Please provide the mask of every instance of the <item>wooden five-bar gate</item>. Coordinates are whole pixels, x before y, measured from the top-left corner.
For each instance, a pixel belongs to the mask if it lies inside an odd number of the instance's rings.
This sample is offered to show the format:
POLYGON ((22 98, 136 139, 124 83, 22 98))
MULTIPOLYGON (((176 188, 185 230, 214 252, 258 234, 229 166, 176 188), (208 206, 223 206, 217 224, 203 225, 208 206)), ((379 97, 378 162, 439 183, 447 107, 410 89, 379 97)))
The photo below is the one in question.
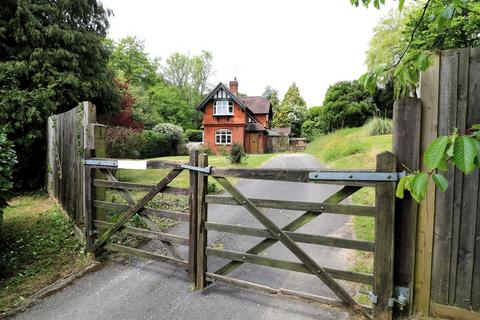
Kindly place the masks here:
POLYGON ((189 164, 161 161, 139 161, 91 158, 85 160, 85 182, 84 192, 86 240, 87 249, 94 252, 100 248, 176 265, 188 271, 197 288, 203 289, 212 283, 219 282, 273 294, 278 294, 336 305, 344 305, 367 317, 373 313, 378 319, 391 319, 393 304, 397 301, 394 297, 393 266, 394 247, 395 191, 396 182, 401 174, 396 172, 395 156, 388 152, 377 155, 377 167, 375 171, 320 171, 313 169, 270 169, 220 168, 208 166, 208 155, 192 152, 189 164), (248 179, 341 185, 344 186, 321 203, 250 198, 246 196, 229 181, 230 177, 248 179), (334 300, 304 292, 271 287, 234 278, 229 273, 246 263, 310 274, 326 285, 340 299, 334 300), (375 242, 364 241, 296 232, 323 213, 371 217, 375 219, 375 242), (372 252, 374 256, 374 270, 372 274, 326 268, 313 259, 299 244, 309 244, 372 252), (208 219, 209 204, 242 206, 265 228, 255 228, 239 225, 215 223, 208 219), (263 239, 243 253, 220 248, 209 247, 207 241, 209 230, 263 239), (155 185, 118 182, 112 170, 123 169, 169 169, 168 173, 155 185), (161 254, 109 242, 110 237, 118 232, 161 240, 169 253, 161 254), (161 192, 178 194, 189 197, 189 213, 156 209, 146 206, 156 195, 161 192), (372 308, 360 305, 338 280, 371 285, 372 308), (150 217, 159 217, 178 220, 189 224, 189 234, 184 236, 169 234, 160 229, 150 217), (282 209, 302 211, 303 213, 285 226, 279 226, 266 215, 262 208, 282 209), (362 206, 349 204, 348 198, 364 187, 375 187, 375 206, 362 206), (261 254, 276 243, 282 243, 300 262, 295 262, 267 257, 261 254), (124 199, 124 204, 93 199, 95 187, 116 189, 124 199), (168 185, 184 170, 189 170, 190 188, 176 188, 168 185), (99 209, 112 209, 124 211, 114 223, 99 219, 99 209), (208 178, 216 180, 228 195, 208 195, 208 178), (208 270, 207 261, 210 256, 231 260, 218 270, 208 270), (124 225, 136 214, 148 228, 138 228, 124 225), (136 202, 128 190, 148 191, 136 202), (181 257, 174 245, 188 246, 188 255, 181 257))

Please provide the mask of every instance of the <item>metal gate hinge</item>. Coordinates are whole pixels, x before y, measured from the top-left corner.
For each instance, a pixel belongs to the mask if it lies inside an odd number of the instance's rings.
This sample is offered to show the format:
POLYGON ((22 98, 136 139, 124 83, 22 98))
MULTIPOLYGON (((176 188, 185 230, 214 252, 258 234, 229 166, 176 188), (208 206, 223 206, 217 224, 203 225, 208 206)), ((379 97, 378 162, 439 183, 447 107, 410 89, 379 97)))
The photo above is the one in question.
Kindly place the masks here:
POLYGON ((372 293, 374 292, 369 292, 369 296, 372 303, 373 304, 377 304, 378 300, 378 296, 374 294, 372 293))
POLYGON ((360 172, 330 172, 321 171, 317 172, 309 172, 309 179, 314 180, 326 180, 349 181, 397 181, 406 176, 406 172, 360 172))
POLYGON ((198 167, 185 164, 181 164, 180 167, 184 169, 186 169, 192 171, 200 172, 202 173, 211 174, 211 172, 212 166, 202 167, 198 167))

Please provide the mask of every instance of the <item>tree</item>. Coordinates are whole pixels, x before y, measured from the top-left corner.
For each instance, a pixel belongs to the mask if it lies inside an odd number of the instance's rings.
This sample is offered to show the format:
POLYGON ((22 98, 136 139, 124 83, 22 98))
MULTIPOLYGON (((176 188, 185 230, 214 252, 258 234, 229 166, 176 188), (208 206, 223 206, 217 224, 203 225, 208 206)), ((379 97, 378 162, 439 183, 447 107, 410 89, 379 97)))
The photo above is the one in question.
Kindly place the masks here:
POLYGON ((293 136, 299 136, 301 133, 301 127, 304 120, 307 114, 307 109, 306 104, 300 93, 298 86, 293 82, 291 86, 288 89, 281 103, 278 107, 274 115, 273 120, 273 127, 291 127, 293 136))
POLYGON ((45 138, 47 117, 70 109, 83 100, 89 100, 97 105, 99 113, 116 108, 119 99, 112 75, 107 68, 109 53, 108 47, 103 43, 108 27, 108 12, 101 3, 94 0, 70 1, 51 1, 47 0, 27 1, 3 1, 0 11, 0 124, 14 143, 19 163, 14 173, 15 188, 36 188, 43 184, 46 169, 45 165, 46 145, 45 138))
POLYGON ((374 104, 371 94, 361 85, 356 81, 341 81, 329 87, 326 93, 323 105, 319 112, 317 122, 319 131, 325 133, 340 129, 347 127, 357 127, 361 126, 371 117, 375 114, 378 110, 374 104))
POLYGON ((165 79, 168 83, 177 87, 186 95, 189 104, 193 106, 199 103, 203 96, 209 89, 209 81, 213 73, 212 61, 213 57, 211 53, 203 50, 201 54, 192 57, 176 52, 166 59, 163 69, 163 74, 165 79))
MULTIPOLYGON (((377 38, 381 44, 390 41, 394 42, 399 41, 398 45, 377 45, 370 48, 370 55, 390 61, 384 61, 379 64, 370 66, 370 70, 358 80, 371 91, 375 90, 375 85, 391 73, 402 90, 396 90, 398 95, 416 94, 414 89, 418 82, 420 71, 426 70, 431 64, 431 56, 434 50, 461 47, 476 46, 480 45, 480 35, 478 31, 480 27, 480 3, 476 0, 429 0, 421 2, 417 2, 404 8, 404 1, 399 1, 400 11, 404 11, 398 19, 385 19, 381 24, 395 31, 391 33, 393 39, 379 39, 382 37, 386 38, 379 29, 377 38)), ((378 8, 384 1, 374 0, 373 4, 378 8)), ((367 6, 373 1, 369 0, 360 1, 367 6)), ((360 0, 351 0, 353 4, 358 5, 360 0)))
POLYGON ((154 84, 158 77, 157 73, 159 66, 159 59, 157 58, 151 59, 145 51, 144 42, 135 37, 129 36, 116 43, 110 40, 106 43, 112 48, 112 53, 109 61, 109 65, 115 72, 117 78, 121 79, 125 79, 126 83, 134 85, 150 86, 150 85, 154 84))
POLYGON ((275 113, 277 108, 278 108, 280 102, 278 97, 279 95, 278 90, 275 89, 269 86, 266 86, 266 87, 263 94, 261 95, 265 98, 272 104, 272 109, 273 113, 275 113))

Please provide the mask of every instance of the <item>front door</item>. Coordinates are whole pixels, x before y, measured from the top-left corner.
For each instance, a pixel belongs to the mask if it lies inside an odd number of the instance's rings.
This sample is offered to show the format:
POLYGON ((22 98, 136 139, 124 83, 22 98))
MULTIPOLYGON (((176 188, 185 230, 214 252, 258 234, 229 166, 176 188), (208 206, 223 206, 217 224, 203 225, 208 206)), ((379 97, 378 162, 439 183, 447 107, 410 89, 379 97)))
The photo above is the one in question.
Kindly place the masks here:
POLYGON ((259 153, 258 145, 258 141, 259 137, 258 133, 250 133, 249 136, 249 152, 252 153, 259 153))

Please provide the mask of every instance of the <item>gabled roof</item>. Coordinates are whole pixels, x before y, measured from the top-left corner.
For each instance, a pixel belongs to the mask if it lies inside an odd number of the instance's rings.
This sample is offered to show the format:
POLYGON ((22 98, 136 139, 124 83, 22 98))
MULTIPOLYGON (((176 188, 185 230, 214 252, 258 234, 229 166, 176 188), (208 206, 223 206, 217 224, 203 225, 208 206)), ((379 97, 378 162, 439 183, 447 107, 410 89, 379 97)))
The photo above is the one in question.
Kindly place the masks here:
POLYGON ((271 104, 268 100, 263 97, 259 96, 254 96, 250 97, 239 97, 239 98, 253 114, 269 114, 271 109, 271 104))
POLYGON ((222 89, 230 96, 227 98, 230 98, 236 102, 243 110, 246 110, 246 107, 244 103, 234 94, 222 83, 220 82, 211 92, 210 94, 205 97, 205 98, 195 109, 199 111, 203 109, 210 100, 214 97, 215 93, 221 89, 222 89))

